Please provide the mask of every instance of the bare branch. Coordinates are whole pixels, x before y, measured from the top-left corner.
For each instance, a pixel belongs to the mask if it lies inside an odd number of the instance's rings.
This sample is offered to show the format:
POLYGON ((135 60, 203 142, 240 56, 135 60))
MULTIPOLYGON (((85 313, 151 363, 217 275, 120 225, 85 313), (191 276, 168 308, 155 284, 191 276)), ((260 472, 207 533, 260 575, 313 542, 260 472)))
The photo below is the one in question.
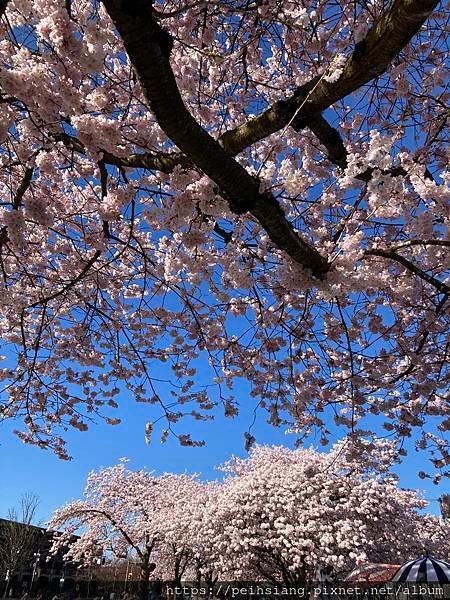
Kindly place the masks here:
POLYGON ((32 493, 27 493, 22 496, 19 502, 19 508, 14 507, 8 508, 7 520, 2 521, 1 526, 0 562, 9 572, 10 577, 9 582, 25 565, 29 564, 37 536, 40 530, 33 524, 36 517, 36 512, 39 502, 38 496, 32 493))
POLYGON ((21 512, 21 522, 25 524, 31 524, 35 521, 37 508, 40 502, 39 497, 34 493, 29 492, 22 495, 20 502, 21 512))

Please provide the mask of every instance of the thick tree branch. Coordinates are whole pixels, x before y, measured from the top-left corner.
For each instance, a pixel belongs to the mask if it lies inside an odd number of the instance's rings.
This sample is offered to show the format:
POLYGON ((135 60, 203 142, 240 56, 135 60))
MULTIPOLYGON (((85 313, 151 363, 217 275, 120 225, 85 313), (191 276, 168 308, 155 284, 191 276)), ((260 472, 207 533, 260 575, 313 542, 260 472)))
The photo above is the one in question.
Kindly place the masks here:
POLYGON ((388 259, 397 262, 403 266, 408 270, 437 289, 441 293, 450 294, 450 287, 425 271, 421 269, 408 259, 399 254, 393 250, 372 249, 365 252, 365 256, 376 256, 388 259))
POLYGON ((9 0, 0 0, 0 18, 3 16, 9 2, 9 0))
POLYGON ((356 45, 352 55, 348 58, 341 77, 334 83, 318 77, 305 85, 298 88, 290 98, 276 102, 259 116, 224 134, 221 139, 223 145, 233 156, 251 145, 286 126, 296 115, 292 124, 298 127, 308 126, 308 119, 313 115, 324 110, 386 71, 393 60, 417 32, 438 4, 440 0, 394 0, 391 4, 380 16, 369 31, 364 39, 356 45))
MULTIPOLYGON (((319 113, 309 117, 307 126, 311 130, 321 143, 327 149, 327 158, 334 164, 338 166, 344 171, 347 167, 348 152, 338 131, 330 125, 326 119, 319 113)), ((300 130, 301 128, 297 126, 293 129, 300 130)))
MULTIPOLYGON (((21 182, 15 194, 12 202, 12 206, 13 210, 18 210, 21 204, 24 195, 28 189, 31 183, 34 171, 34 168, 30 167, 27 167, 21 182)), ((0 231, 0 248, 7 242, 8 236, 7 231, 7 227, 4 225, 0 231)))
POLYGON ((193 163, 218 185, 221 193, 228 202, 231 210, 237 214, 249 212, 257 219, 275 245, 289 255, 296 263, 309 270, 315 277, 322 277, 328 269, 328 264, 315 248, 298 234, 286 218, 277 200, 272 196, 259 192, 259 181, 254 178, 215 140, 196 122, 183 103, 169 60, 172 42, 170 36, 159 25, 154 18, 149 0, 136 0, 131 4, 126 0, 103 0, 106 9, 113 21, 124 43, 127 53, 139 79, 147 100, 158 123, 165 133, 193 163))
POLYGON ((218 223, 214 223, 214 232, 222 238, 225 243, 226 244, 230 243, 234 234, 230 231, 227 231, 222 228, 218 223))
MULTIPOLYGON (((185 155, 179 152, 168 153, 160 152, 133 153, 126 157, 120 157, 112 154, 104 150, 100 149, 103 154, 103 161, 108 164, 120 167, 139 168, 159 171, 170 174, 177 165, 185 168, 195 168, 185 155)), ((66 133, 61 133, 53 137, 56 141, 60 141, 64 143, 66 147, 75 152, 85 154, 86 150, 83 144, 76 138, 66 133)))
POLYGON ((25 170, 24 176, 14 197, 12 205, 14 210, 17 210, 20 206, 24 195, 29 187, 31 183, 34 171, 33 167, 27 167, 25 170))
MULTIPOLYGON (((338 131, 330 125, 326 119, 318 112, 307 119, 307 126, 315 135, 327 151, 327 158, 342 169, 346 169, 348 162, 348 152, 338 131)), ((392 176, 408 176, 407 172, 402 166, 397 166, 387 170, 383 170, 382 173, 392 176)), ((370 181, 373 175, 374 168, 368 168, 355 176, 355 178, 361 181, 366 182, 370 181)), ((435 181, 430 171, 426 169, 424 174, 426 178, 435 181)), ((299 130, 304 127, 296 125, 294 129, 299 130)))

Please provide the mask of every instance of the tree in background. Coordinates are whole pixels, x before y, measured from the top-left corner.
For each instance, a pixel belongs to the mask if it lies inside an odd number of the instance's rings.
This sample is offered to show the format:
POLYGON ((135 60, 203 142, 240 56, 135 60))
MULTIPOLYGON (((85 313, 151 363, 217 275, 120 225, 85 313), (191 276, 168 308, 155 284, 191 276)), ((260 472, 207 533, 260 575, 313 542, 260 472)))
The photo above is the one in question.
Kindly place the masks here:
POLYGON ((125 390, 139 402, 149 402, 167 422, 161 436, 176 435, 183 445, 201 444, 180 426, 183 415, 205 420, 217 405, 231 418, 240 410, 232 389, 236 380, 247 380, 259 410, 267 410, 271 424, 290 426, 301 438, 315 430, 327 446, 331 427, 338 426, 356 438, 371 432, 392 435, 404 453, 408 437, 431 452, 438 480, 448 464, 448 406, 449 214, 445 146, 448 111, 444 2, 436 0, 306 0, 227 0, 186 2, 179 0, 6 0, 1 3, 0 88, 1 189, 0 232, 0 325, 7 356, 0 374, 3 385, 1 418, 23 418, 25 427, 17 432, 23 441, 53 448, 63 459, 68 457, 62 434, 71 426, 84 431, 96 417, 116 425, 117 396, 125 390), (202 385, 196 376, 199 366, 209 369, 211 380, 202 385))
POLYGON ((219 503, 210 512, 206 511, 203 532, 213 539, 210 561, 225 577, 250 580, 262 579, 290 586, 303 586, 313 581, 318 566, 327 567, 338 581, 354 567, 357 560, 379 563, 401 563, 427 552, 448 558, 449 525, 443 526, 438 517, 422 513, 427 504, 416 491, 399 489, 397 479, 388 469, 395 455, 392 444, 378 443, 375 451, 369 443, 365 451, 349 460, 345 451, 346 440, 325 453, 309 449, 290 450, 283 447, 257 446, 246 459, 233 459, 223 468, 230 475, 223 484, 219 503))
POLYGON ((195 480, 188 485, 184 487, 184 497, 182 501, 174 504, 169 518, 164 523, 162 540, 155 558, 156 566, 154 575, 163 580, 171 580, 180 585, 183 579, 197 582, 198 588, 202 582, 212 587, 221 573, 212 559, 214 555, 216 530, 214 524, 207 521, 206 514, 213 515, 221 502, 223 490, 222 485, 218 482, 211 482, 201 483, 195 480))
POLYGON ((0 522, 0 572, 2 580, 6 581, 4 595, 6 596, 8 592, 9 584, 21 571, 24 567, 29 567, 34 561, 33 554, 36 548, 36 543, 40 534, 40 530, 36 528, 37 522, 37 510, 39 503, 39 499, 37 495, 33 493, 27 493, 22 495, 18 507, 10 508, 7 513, 7 519, 0 522))
POLYGON ((49 523, 49 529, 55 531, 52 553, 56 553, 66 546, 70 547, 65 558, 86 564, 92 564, 103 551, 117 558, 128 556, 139 565, 139 597, 143 600, 148 599, 150 577, 156 566, 154 560, 159 548, 163 544, 165 527, 169 521, 177 503, 183 502, 190 488, 196 485, 195 477, 167 474, 157 477, 144 471, 133 472, 127 469, 124 460, 119 465, 91 473, 88 478, 83 500, 72 502, 56 511, 49 523), (71 536, 76 533, 80 536, 74 543, 71 536))
POLYGON ((92 548, 125 552, 131 549, 144 566, 154 561, 154 569, 141 571, 141 596, 144 600, 150 578, 176 581, 189 580, 213 585, 217 580, 263 580, 286 585, 304 586, 312 581, 318 566, 329 568, 340 579, 354 567, 357 558, 375 562, 401 563, 426 551, 443 558, 449 557, 448 543, 450 528, 437 517, 424 513, 427 503, 416 491, 399 489, 397 479, 389 470, 396 456, 394 444, 378 442, 374 451, 371 443, 350 460, 344 450, 348 440, 343 440, 328 453, 307 449, 290 450, 282 447, 255 446, 247 459, 233 459, 222 467, 228 475, 223 482, 201 483, 186 475, 166 475, 156 478, 147 473, 126 471, 123 464, 90 475, 84 501, 72 503, 56 512, 50 526, 65 531, 55 542, 55 549, 80 528, 80 538, 71 548, 67 556, 82 561, 92 560, 92 548))

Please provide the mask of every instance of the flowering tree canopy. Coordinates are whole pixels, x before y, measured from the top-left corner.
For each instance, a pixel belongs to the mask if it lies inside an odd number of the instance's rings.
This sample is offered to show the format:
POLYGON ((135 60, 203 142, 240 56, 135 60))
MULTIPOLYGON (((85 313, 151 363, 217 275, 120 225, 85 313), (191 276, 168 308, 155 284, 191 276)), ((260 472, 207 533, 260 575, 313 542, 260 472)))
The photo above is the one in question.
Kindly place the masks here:
MULTIPOLYGON (((128 470, 123 460, 118 465, 91 473, 88 478, 83 500, 71 502, 55 512, 49 524, 49 528, 56 531, 52 551, 56 553, 59 549, 69 547, 66 557, 87 564, 105 552, 111 553, 117 558, 131 556, 138 562, 140 570, 140 598, 147 600, 150 575, 155 569, 154 556, 163 549, 167 537, 166 532, 179 505, 184 503, 186 498, 193 497, 200 487, 194 476, 166 474, 158 477, 144 471, 135 472, 128 470), (81 531, 81 535, 74 544, 73 534, 81 531)), ((172 548, 172 563, 178 557, 177 548, 172 548)), ((171 538, 172 546, 177 541, 171 538)))
POLYGON ((161 531, 160 542, 157 548, 154 560, 156 565, 153 575, 158 579, 175 581, 180 584, 183 579, 211 584, 215 583, 222 573, 215 559, 215 545, 217 530, 217 522, 214 518, 215 511, 223 501, 223 486, 218 482, 211 482, 201 483, 193 478, 188 485, 183 487, 183 496, 173 503, 170 518, 165 521, 161 531))
POLYGON ((402 563, 427 551, 443 557, 448 555, 449 526, 444 526, 440 519, 420 512, 428 504, 415 491, 399 489, 396 479, 387 469, 392 460, 392 447, 382 443, 373 449, 372 445, 349 461, 345 452, 347 440, 336 445, 327 454, 308 449, 291 450, 281 447, 257 446, 246 460, 233 460, 224 468, 232 474, 224 483, 219 502, 205 521, 205 530, 212 525, 214 532, 210 560, 217 570, 237 578, 263 579, 287 585, 302 585, 312 581, 318 566, 329 568, 340 579, 353 568, 356 560, 380 563, 402 563))
POLYGON ((290 450, 282 447, 255 446, 247 459, 233 459, 222 468, 228 474, 223 482, 203 483, 186 475, 166 475, 155 477, 147 473, 127 471, 123 463, 90 475, 83 502, 72 502, 56 512, 50 524, 53 529, 63 529, 54 544, 55 550, 73 539, 72 535, 80 530, 81 536, 71 547, 68 557, 87 562, 98 555, 98 549, 114 550, 119 556, 131 551, 141 563, 141 581, 145 584, 144 599, 149 577, 179 581, 183 578, 213 583, 219 579, 265 580, 288 585, 304 585, 311 582, 318 566, 329 567, 337 578, 354 568, 356 559, 378 562, 405 562, 426 550, 444 558, 449 556, 450 525, 422 511, 428 504, 414 491, 400 489, 389 469, 395 454, 392 444, 378 442, 375 449, 369 444, 351 459, 344 452, 347 440, 337 444, 328 453, 305 449, 290 450), (150 559, 155 565, 151 572, 148 567, 150 559))
POLYGON ((357 436, 374 428, 402 441, 412 435, 420 448, 432 448, 436 467, 443 470, 450 457, 443 433, 449 429, 448 399, 449 213, 444 132, 448 116, 445 68, 445 14, 439 0, 132 0, 5 0, 0 3, 1 23, 0 63, 1 209, 0 213, 1 331, 8 354, 0 374, 3 385, 1 417, 25 419, 20 437, 67 457, 62 432, 70 426, 83 431, 98 414, 114 425, 119 420, 108 412, 124 389, 139 402, 155 404, 168 423, 163 435, 174 433, 184 445, 199 444, 176 423, 186 414, 202 419, 219 403, 229 417, 238 413, 232 385, 243 377, 274 425, 290 424, 301 435, 317 428, 327 445, 330 421, 357 436), (203 388, 195 378, 200 362, 210 368, 210 379, 203 388), (155 377, 155 364, 163 362, 171 382, 155 377))

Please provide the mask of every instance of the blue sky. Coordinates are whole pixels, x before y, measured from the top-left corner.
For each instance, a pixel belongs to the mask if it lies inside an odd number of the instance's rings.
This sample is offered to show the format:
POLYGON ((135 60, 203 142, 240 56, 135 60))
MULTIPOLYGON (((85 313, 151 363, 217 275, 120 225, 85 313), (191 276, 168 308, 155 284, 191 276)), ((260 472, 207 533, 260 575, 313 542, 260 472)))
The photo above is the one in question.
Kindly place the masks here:
MULTIPOLYGON (((249 399, 243 385, 240 396, 242 400, 242 412, 236 419, 226 419, 218 415, 214 421, 196 422, 189 428, 179 428, 191 432, 193 437, 206 439, 206 446, 199 448, 181 447, 174 438, 162 446, 156 435, 150 446, 145 445, 144 426, 150 415, 151 407, 135 403, 123 395, 120 412, 123 419, 122 424, 114 427, 99 423, 84 433, 73 431, 68 433, 67 438, 73 460, 69 462, 60 460, 50 452, 24 444, 11 433, 18 423, 5 423, 0 426, 0 517, 6 516, 8 507, 15 505, 23 492, 35 492, 40 497, 39 516, 44 521, 49 518, 53 510, 68 501, 81 497, 87 474, 90 470, 113 464, 126 455, 130 460, 130 467, 136 469, 145 467, 158 473, 165 471, 199 473, 203 479, 213 479, 222 476, 215 468, 234 454, 245 456, 243 434, 252 422, 255 399, 249 399)), ((431 500, 429 511, 437 514, 439 510, 437 499, 446 490, 444 485, 436 486, 417 477, 416 472, 425 466, 426 457, 412 453, 398 470, 402 487, 423 489, 426 498, 431 500)), ((293 445, 294 437, 285 434, 283 429, 276 429, 265 423, 264 414, 261 410, 252 431, 259 443, 293 445)))
MULTIPOLYGON (((23 424, 6 422, 0 425, 0 516, 6 516, 8 507, 15 505, 23 492, 35 492, 41 499, 39 515, 44 520, 48 519, 53 510, 67 501, 80 497, 89 471, 116 463, 123 456, 130 458, 130 468, 145 468, 159 472, 198 472, 205 480, 221 476, 214 468, 233 454, 244 455, 244 433, 253 421, 253 408, 257 400, 248 398, 248 387, 239 384, 235 394, 241 398, 242 412, 236 419, 226 419, 219 414, 213 422, 194 422, 189 427, 179 426, 181 432, 190 432, 193 438, 204 438, 208 444, 201 448, 180 447, 176 439, 170 439, 165 445, 161 445, 156 436, 151 445, 147 446, 144 439, 145 422, 155 417, 151 407, 137 404, 124 394, 121 398, 119 416, 124 419, 121 425, 113 427, 100 423, 92 426, 88 432, 69 431, 66 437, 73 460, 69 462, 62 461, 50 452, 24 444, 12 434, 12 430, 23 424)), ((448 490, 445 485, 435 486, 427 480, 422 482, 417 476, 417 471, 428 468, 427 458, 413 451, 398 469, 402 487, 422 488, 426 498, 430 500, 430 512, 437 513, 439 509, 437 499, 439 495, 448 490)), ((294 438, 285 435, 283 429, 275 429, 264 422, 265 414, 261 411, 252 432, 260 443, 293 445, 294 438)), ((35 44, 35 39, 32 35, 26 41, 32 48, 35 44)), ((16 31, 18 39, 23 41, 23 33, 16 31)), ((334 122, 332 110, 326 114, 334 122)), ((415 143, 411 133, 410 141, 413 147, 415 143)), ((346 103, 352 103, 352 98, 347 98, 346 103)))
MULTIPOLYGON (((30 491, 37 493, 41 499, 39 515, 45 519, 56 508, 67 501, 81 496, 87 474, 90 470, 113 464, 125 456, 129 458, 131 468, 145 468, 159 472, 165 471, 198 473, 205 479, 214 479, 222 475, 214 468, 233 454, 245 455, 243 435, 253 420, 253 406, 256 400, 249 400, 242 414, 233 420, 218 416, 214 421, 196 422, 190 427, 183 423, 178 428, 180 432, 189 431, 194 439, 203 438, 208 444, 200 448, 181 447, 176 439, 170 438, 165 444, 161 444, 156 434, 149 447, 144 442, 144 427, 152 408, 123 398, 120 412, 123 417, 123 423, 114 427, 99 422, 86 432, 70 431, 67 436, 69 449, 73 457, 72 461, 62 461, 51 453, 23 443, 12 434, 14 423, 0 425, 0 471, 2 475, 0 485, 0 516, 5 516, 8 507, 14 505, 23 492, 30 491)), ((280 444, 289 444, 289 439, 282 430, 266 425, 262 411, 252 431, 261 443, 280 444)))

